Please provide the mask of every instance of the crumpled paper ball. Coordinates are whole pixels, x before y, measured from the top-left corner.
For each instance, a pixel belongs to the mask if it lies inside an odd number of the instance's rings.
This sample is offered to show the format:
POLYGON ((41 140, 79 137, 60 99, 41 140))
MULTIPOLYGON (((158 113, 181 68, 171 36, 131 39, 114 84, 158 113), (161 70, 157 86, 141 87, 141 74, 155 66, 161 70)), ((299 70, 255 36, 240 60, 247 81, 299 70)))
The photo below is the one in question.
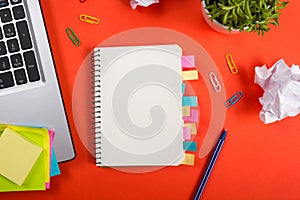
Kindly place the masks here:
POLYGON ((130 0, 130 4, 132 8, 133 9, 134 9, 138 6, 142 6, 147 7, 152 4, 155 3, 159 3, 159 0, 130 0))
POLYGON ((266 64, 261 67, 255 67, 255 83, 259 85, 264 91, 263 97, 258 98, 262 106, 262 109, 259 114, 260 119, 266 124, 272 123, 276 121, 279 121, 289 116, 292 117, 298 115, 300 112, 300 71, 299 66, 294 64, 290 67, 281 59, 274 64, 271 68, 267 69, 266 64))

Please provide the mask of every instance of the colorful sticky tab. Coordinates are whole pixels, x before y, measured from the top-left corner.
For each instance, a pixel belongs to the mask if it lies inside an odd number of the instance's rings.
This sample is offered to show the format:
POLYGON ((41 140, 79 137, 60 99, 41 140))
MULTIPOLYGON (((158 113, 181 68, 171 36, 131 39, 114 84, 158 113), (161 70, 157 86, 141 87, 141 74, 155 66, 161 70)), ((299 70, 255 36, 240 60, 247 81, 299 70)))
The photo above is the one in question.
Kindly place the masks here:
POLYGON ((195 122, 197 123, 199 119, 199 113, 197 109, 194 109, 190 110, 190 116, 184 116, 183 114, 183 120, 186 122, 195 122))
POLYGON ((181 164, 186 165, 194 166, 195 155, 194 154, 190 154, 186 153, 184 159, 181 164))
POLYGON ((197 134, 197 132, 196 123, 186 123, 185 122, 184 127, 190 128, 191 129, 191 133, 193 134, 197 134))
POLYGON ((183 139, 186 140, 190 140, 191 138, 191 128, 187 127, 183 127, 183 139))
POLYGON ((188 71, 182 71, 182 76, 183 80, 198 80, 198 71, 196 70, 190 70, 188 71))
POLYGON ((183 117, 187 117, 191 115, 191 111, 190 106, 182 106, 182 115, 183 117))
POLYGON ((197 150, 197 143, 195 142, 185 141, 184 140, 183 145, 184 150, 189 151, 191 151, 196 152, 197 150))
POLYGON ((198 106, 198 100, 197 96, 183 96, 182 99, 182 106, 191 106, 195 107, 198 106))
MULTIPOLYGON (((52 130, 48 130, 50 142, 50 150, 49 148, 50 152, 50 161, 49 159, 50 165, 50 176, 51 178, 51 170, 53 162, 52 164, 51 160, 52 162, 52 151, 53 145, 54 135, 54 131, 52 130)), ((50 180, 49 178, 49 182, 46 182, 46 189, 50 189, 50 180)))
POLYGON ((185 92, 185 88, 186 86, 183 82, 182 85, 182 94, 186 93, 185 92))
POLYGON ((55 176, 60 174, 61 173, 59 167, 56 155, 54 150, 54 146, 52 149, 52 150, 51 165, 52 163, 51 167, 50 176, 55 176))
POLYGON ((195 66, 195 57, 193 56, 182 56, 181 59, 181 64, 182 68, 194 68, 195 66))

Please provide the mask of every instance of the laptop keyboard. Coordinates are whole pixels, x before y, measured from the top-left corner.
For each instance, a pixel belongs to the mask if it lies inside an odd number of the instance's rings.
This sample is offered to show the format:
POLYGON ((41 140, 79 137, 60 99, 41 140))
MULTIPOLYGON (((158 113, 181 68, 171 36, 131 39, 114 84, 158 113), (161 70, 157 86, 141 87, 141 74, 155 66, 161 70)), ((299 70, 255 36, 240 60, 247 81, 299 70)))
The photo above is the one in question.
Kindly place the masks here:
POLYGON ((15 88, 17 87, 35 83, 41 80, 41 78, 36 58, 36 53, 34 49, 34 45, 30 31, 24 5, 22 0, 0 0, 0 46, 0 92, 9 88, 15 88))

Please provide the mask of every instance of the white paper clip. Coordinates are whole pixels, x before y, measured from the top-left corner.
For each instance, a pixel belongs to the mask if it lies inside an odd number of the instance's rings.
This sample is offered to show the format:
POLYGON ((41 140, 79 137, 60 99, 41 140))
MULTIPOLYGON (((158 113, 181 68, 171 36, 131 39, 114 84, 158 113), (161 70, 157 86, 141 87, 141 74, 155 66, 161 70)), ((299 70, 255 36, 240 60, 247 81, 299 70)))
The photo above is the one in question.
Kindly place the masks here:
POLYGON ((215 91, 217 92, 221 92, 222 88, 216 76, 213 72, 210 72, 209 75, 210 80, 215 91))

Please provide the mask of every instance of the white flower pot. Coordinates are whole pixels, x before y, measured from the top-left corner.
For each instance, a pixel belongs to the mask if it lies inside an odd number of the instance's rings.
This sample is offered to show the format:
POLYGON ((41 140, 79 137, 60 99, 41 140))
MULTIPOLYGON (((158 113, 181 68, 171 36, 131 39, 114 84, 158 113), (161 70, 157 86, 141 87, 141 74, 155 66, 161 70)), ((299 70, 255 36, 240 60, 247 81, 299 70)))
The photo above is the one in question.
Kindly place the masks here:
POLYGON ((206 5, 205 1, 204 0, 200 0, 201 2, 202 14, 207 24, 213 29, 218 32, 226 34, 233 34, 240 33, 240 31, 236 29, 231 29, 233 30, 229 31, 227 26, 225 26, 217 21, 215 20, 211 21, 209 13, 207 9, 205 9, 206 5))

